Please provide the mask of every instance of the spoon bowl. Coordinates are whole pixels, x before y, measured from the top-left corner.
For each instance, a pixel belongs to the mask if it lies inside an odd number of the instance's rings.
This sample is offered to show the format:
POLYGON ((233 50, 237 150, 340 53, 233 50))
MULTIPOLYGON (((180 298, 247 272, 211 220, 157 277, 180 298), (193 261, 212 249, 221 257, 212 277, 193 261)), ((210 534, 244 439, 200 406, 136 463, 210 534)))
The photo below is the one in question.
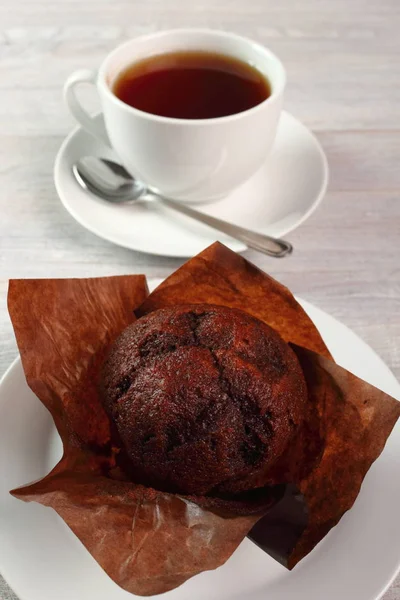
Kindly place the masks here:
POLYGON ((90 156, 81 159, 73 165, 72 169, 75 177, 82 187, 105 200, 116 204, 135 201, 148 193, 148 189, 139 181, 133 178, 123 166, 115 162, 104 158, 100 159, 90 156))

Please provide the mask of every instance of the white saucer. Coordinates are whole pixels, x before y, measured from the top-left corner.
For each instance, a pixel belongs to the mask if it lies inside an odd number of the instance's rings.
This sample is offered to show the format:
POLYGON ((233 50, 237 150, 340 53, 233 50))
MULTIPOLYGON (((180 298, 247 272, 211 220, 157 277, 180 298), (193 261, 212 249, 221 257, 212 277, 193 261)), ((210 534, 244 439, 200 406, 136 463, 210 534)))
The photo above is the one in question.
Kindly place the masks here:
MULTIPOLYGON (((197 205, 198 209, 231 222, 278 237, 285 235, 297 227, 312 214, 324 196, 328 179, 328 169, 326 157, 318 141, 306 127, 287 112, 283 112, 278 129, 277 137, 272 151, 262 168, 249 180, 227 197, 213 204, 197 205)), ((55 184, 60 198, 66 209, 80 224, 93 233, 115 244, 135 250, 158 255, 185 257, 195 255, 217 239, 235 251, 244 251, 246 246, 186 217, 178 215, 156 203, 138 203, 134 205, 115 206, 105 202, 82 190, 73 177, 71 168, 75 161, 85 155, 94 155, 117 159, 110 150, 105 148, 81 127, 77 127, 63 142, 56 159, 54 172, 55 184)))
MULTIPOLYGON (((398 476, 400 464, 400 423, 393 431, 381 456, 368 472, 355 505, 321 543, 290 573, 246 538, 225 565, 216 570, 200 574, 177 589, 157 597, 167 600, 266 600, 340 600, 378 600, 397 574, 400 561, 400 480, 398 476)), ((94 560, 55 512, 36 503, 26 504, 11 497, 8 490, 46 475, 61 456, 61 444, 50 415, 27 386, 21 364, 18 358, 0 381, 0 571, 22 600, 129 600, 135 597, 117 587, 94 560)), ((382 360, 356 334, 327 314, 306 302, 301 302, 316 325, 337 362, 400 400, 400 386, 382 360)))

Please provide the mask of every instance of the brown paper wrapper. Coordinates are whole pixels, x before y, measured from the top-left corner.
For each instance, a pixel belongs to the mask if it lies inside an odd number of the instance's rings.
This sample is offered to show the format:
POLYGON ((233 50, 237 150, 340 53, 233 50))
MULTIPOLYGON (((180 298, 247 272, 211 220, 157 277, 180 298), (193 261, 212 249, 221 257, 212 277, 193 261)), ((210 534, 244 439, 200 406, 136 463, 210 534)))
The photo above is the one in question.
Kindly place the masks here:
POLYGON ((288 289, 245 259, 227 248, 217 241, 197 256, 191 259, 158 286, 135 312, 139 317, 163 307, 179 304, 213 304, 241 309, 263 321, 280 333, 283 339, 314 351, 329 358, 331 356, 316 327, 288 289))
POLYGON ((352 507, 358 495, 363 480, 370 467, 382 451, 390 433, 400 415, 400 402, 355 376, 324 357, 292 344, 304 372, 309 392, 309 401, 316 409, 313 413, 315 421, 306 423, 305 435, 300 446, 300 461, 306 464, 315 453, 316 448, 312 449, 313 441, 323 439, 321 455, 309 472, 294 469, 294 474, 290 481, 296 485, 289 489, 284 502, 275 507, 257 523, 250 533, 249 537, 290 570, 314 548, 339 521, 343 514, 352 507))
POLYGON ((12 492, 18 498, 37 501, 55 509, 112 579, 127 591, 142 595, 161 593, 178 586, 194 574, 223 565, 254 524, 251 537, 272 555, 290 568, 309 552, 353 504, 367 470, 380 453, 390 432, 400 413, 400 403, 350 374, 330 360, 329 352, 314 325, 287 289, 220 244, 215 244, 180 268, 146 299, 147 289, 143 276, 134 276, 79 280, 31 280, 10 282, 9 307, 28 384, 52 414, 64 445, 64 457, 51 473, 40 481, 12 492), (167 305, 184 303, 208 303, 241 308, 272 326, 294 347, 303 369, 309 390, 309 402, 303 430, 282 459, 279 467, 288 483, 285 497, 268 512, 265 504, 254 514, 245 514, 241 501, 220 507, 213 499, 189 498, 163 493, 128 480, 120 468, 121 451, 97 395, 99 368, 112 341, 136 317, 167 305))

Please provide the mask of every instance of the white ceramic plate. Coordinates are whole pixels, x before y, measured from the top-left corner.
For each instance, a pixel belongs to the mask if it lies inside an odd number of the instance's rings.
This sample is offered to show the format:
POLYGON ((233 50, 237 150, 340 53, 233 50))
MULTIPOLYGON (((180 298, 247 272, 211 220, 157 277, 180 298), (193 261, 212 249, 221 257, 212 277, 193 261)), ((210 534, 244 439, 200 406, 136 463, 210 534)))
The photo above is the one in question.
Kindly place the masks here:
MULTIPOLYGON (((354 507, 306 559, 290 573, 247 539, 222 568, 192 578, 178 589, 161 596, 165 600, 337 600, 375 600, 383 594, 395 576, 400 563, 400 476, 400 427, 396 426, 382 455, 368 473, 354 507)), ((22 600, 128 600, 133 597, 112 582, 59 517, 51 510, 35 503, 27 504, 10 497, 7 490, 44 476, 61 456, 61 445, 49 414, 27 387, 21 364, 18 358, 5 375, 0 385, 0 570, 22 600)), ((324 339, 338 363, 396 397, 400 399, 400 387, 389 370, 373 350, 344 325, 308 303, 301 302, 321 332, 324 339)))
MULTIPOLYGON (((89 134, 79 127, 66 138, 57 155, 54 171, 55 184, 62 203, 77 222, 93 233, 120 246, 152 254, 179 257, 193 256, 218 239, 234 251, 244 251, 246 246, 182 215, 177 214, 155 202, 116 206, 97 198, 80 187, 73 177, 72 166, 81 156, 94 155, 118 160, 110 149, 104 147, 89 134)), ((253 177, 227 197, 215 203, 195 206, 200 210, 233 223, 277 237, 283 236, 297 227, 312 214, 324 196, 328 179, 328 169, 326 157, 316 138, 306 127, 287 112, 283 112, 281 118, 273 150, 262 167, 253 177)))

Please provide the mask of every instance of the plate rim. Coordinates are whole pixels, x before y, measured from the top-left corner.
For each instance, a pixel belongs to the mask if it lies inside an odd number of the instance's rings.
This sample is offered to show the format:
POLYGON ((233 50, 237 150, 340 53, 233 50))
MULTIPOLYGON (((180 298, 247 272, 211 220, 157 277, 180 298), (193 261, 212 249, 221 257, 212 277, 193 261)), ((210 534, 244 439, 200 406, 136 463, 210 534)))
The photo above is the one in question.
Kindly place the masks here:
MULTIPOLYGON (((78 124, 67 134, 57 152, 53 168, 53 179, 58 198, 65 209, 73 218, 78 224, 94 235, 108 242, 120 247, 152 256, 158 256, 174 258, 188 258, 190 254, 179 251, 167 253, 155 250, 151 251, 145 250, 133 246, 133 244, 127 245, 118 241, 116 236, 100 233, 98 229, 85 221, 74 209, 70 207, 65 197, 61 183, 61 176, 62 162, 67 148, 72 140, 80 131, 84 131, 84 128, 78 124)), ((282 110, 280 119, 283 117, 293 121, 308 135, 321 161, 322 173, 322 179, 319 191, 315 198, 303 215, 293 225, 279 229, 275 237, 283 237, 295 230, 299 227, 314 213, 325 197, 329 181, 329 166, 327 157, 322 145, 313 131, 300 120, 295 117, 290 111, 282 110)), ((238 241, 233 251, 242 253, 249 248, 245 245, 238 241)), ((102 111, 92 114, 92 119, 99 119, 102 115, 102 111)), ((86 131, 86 135, 92 135, 86 131)))

